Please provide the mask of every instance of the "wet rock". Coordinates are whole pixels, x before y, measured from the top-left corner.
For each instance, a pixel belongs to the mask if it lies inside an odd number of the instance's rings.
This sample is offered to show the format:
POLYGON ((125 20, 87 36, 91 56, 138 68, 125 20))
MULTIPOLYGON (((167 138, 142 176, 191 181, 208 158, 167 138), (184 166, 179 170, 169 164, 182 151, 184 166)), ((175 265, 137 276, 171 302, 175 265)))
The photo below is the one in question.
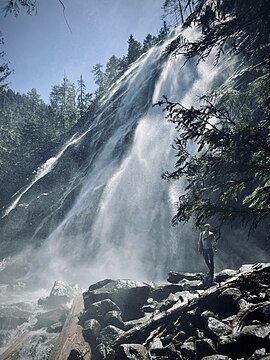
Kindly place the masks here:
POLYGON ((228 269, 224 269, 215 275, 215 279, 214 280, 219 283, 228 280, 230 278, 231 278, 239 273, 239 271, 237 270, 228 269))
POLYGON ((70 285, 62 281, 55 281, 50 293, 45 299, 40 299, 38 300, 38 304, 43 306, 47 308, 53 308, 69 302, 76 296, 81 293, 81 290, 78 285, 70 285))
POLYGON ((195 359, 196 357, 196 346, 194 338, 188 338, 183 344, 180 349, 181 349, 181 353, 189 359, 195 359))
POLYGON ((116 310, 112 310, 114 311, 108 311, 104 318, 104 326, 111 325, 115 326, 123 330, 125 329, 125 325, 123 321, 121 316, 121 312, 116 310))
MULTIPOLYGON (((245 335, 263 339, 269 338, 269 342, 270 340, 270 323, 266 323, 268 324, 252 325, 246 326, 242 329, 242 333, 245 335)), ((269 344, 269 349, 270 347, 270 342, 269 344)))
POLYGON ((166 311, 172 307, 177 301, 173 300, 167 300, 163 301, 161 305, 160 304, 159 309, 161 312, 166 311))
POLYGON ((215 355, 205 356, 201 359, 204 360, 233 360, 229 357, 224 355, 217 354, 215 355))
POLYGON ((183 288, 181 285, 173 284, 169 285, 161 285, 157 286, 153 289, 151 289, 150 296, 154 299, 152 300, 161 301, 167 298, 170 294, 174 294, 183 290, 183 288))
POLYGON ((62 308, 58 308, 53 310, 42 313, 40 313, 36 316, 37 320, 36 325, 35 323, 34 328, 35 330, 48 327, 58 322, 64 322, 68 313, 68 309, 67 309, 63 307, 62 308))
MULTIPOLYGON (((265 358, 266 354, 266 349, 264 348, 260 349, 255 350, 254 354, 251 355, 248 360, 252 360, 267 359, 265 358)), ((270 359, 270 356, 268 356, 269 357, 270 359)))
POLYGON ((114 326, 110 325, 104 327, 101 331, 98 338, 98 342, 108 345, 112 343, 120 336, 124 334, 124 331, 114 326))
POLYGON ((217 305, 216 310, 219 315, 223 317, 227 317, 233 314, 236 314, 240 309, 240 305, 239 307, 238 300, 241 298, 242 294, 240 290, 236 288, 228 288, 223 291, 222 291, 218 297, 218 301, 217 305))
POLYGON ((207 310, 205 312, 204 310, 201 314, 201 317, 205 319, 207 319, 211 317, 214 318, 215 316, 214 312, 207 310))
POLYGON ((174 272, 172 271, 168 273, 168 276, 167 281, 171 283, 177 283, 184 279, 189 280, 187 281, 201 280, 201 274, 188 273, 184 272, 174 272))
POLYGON ((121 344, 117 352, 117 358, 123 360, 127 359, 138 360, 147 360, 149 359, 148 354, 146 349, 143 345, 139 344, 121 344))
POLYGON ((96 340, 99 335, 101 330, 101 326, 99 322, 98 321, 94 319, 89 319, 91 320, 87 320, 84 324, 82 332, 85 340, 90 344, 93 349, 96 345, 96 340))
POLYGON ((182 286, 183 290, 189 291, 194 290, 200 290, 205 288, 205 286, 202 280, 194 280, 190 281, 186 279, 184 279, 180 281, 179 284, 180 285, 182 286))
POLYGON ((89 306, 82 314, 80 317, 80 323, 83 324, 87 320, 91 319, 95 319, 101 323, 102 324, 103 324, 105 317, 106 314, 110 311, 120 311, 119 307, 111 300, 110 299, 106 299, 94 303, 90 305, 89 306))
POLYGON ((119 280, 115 281, 110 281, 105 285, 97 289, 89 291, 83 294, 84 300, 85 308, 89 308, 90 305, 95 302, 100 300, 109 299, 116 303, 121 310, 122 316, 124 321, 135 319, 143 316, 144 314, 141 308, 146 302, 150 292, 150 286, 144 283, 128 280, 119 280))
POLYGON ((156 360, 162 359, 179 360, 179 357, 181 360, 181 355, 174 347, 166 346, 168 347, 164 347, 156 349, 151 349, 150 352, 151 359, 156 360))
POLYGON ((217 341, 218 337, 223 335, 227 335, 231 333, 231 327, 220 321, 212 317, 210 317, 209 319, 208 317, 207 327, 204 334, 205 334, 205 336, 210 338, 215 341, 217 341))
POLYGON ((93 291, 97 289, 99 289, 110 283, 114 283, 114 280, 110 279, 105 279, 103 280, 102 280, 96 283, 89 286, 88 291, 88 292, 93 291))
POLYGON ((233 358, 243 358, 248 359, 256 350, 262 348, 270 349, 268 334, 266 338, 260 336, 256 336, 253 332, 251 333, 248 332, 244 333, 238 333, 226 336, 220 336, 218 343, 218 348, 220 352, 225 355, 229 356, 233 358))
POLYGON ((0 329, 7 329, 5 330, 15 329, 20 325, 28 321, 28 320, 31 315, 31 313, 27 311, 23 310, 21 310, 18 306, 14 305, 4 305, 0 306, 0 329))
POLYGON ((201 359, 202 357, 211 355, 216 354, 217 350, 213 340, 207 338, 204 338, 200 339, 195 342, 196 352, 197 358, 201 359))
POLYGON ((56 333, 61 332, 61 331, 63 327, 63 322, 58 322, 53 324, 47 328, 47 332, 52 333, 56 333))
POLYGON ((0 283, 3 284, 8 284, 12 285, 17 284, 17 280, 21 278, 25 275, 26 275, 29 269, 29 265, 19 259, 8 257, 7 257, 0 262, 0 283))

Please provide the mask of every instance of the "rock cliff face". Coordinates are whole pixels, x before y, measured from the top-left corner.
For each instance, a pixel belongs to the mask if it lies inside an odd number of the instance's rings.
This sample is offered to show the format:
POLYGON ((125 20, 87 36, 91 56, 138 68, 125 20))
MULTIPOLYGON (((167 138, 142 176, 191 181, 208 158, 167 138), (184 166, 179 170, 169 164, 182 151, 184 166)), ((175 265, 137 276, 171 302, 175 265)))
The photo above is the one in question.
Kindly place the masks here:
POLYGON ((270 358, 270 264, 243 265, 239 270, 224 270, 216 275, 213 284, 202 274, 170 272, 167 284, 146 283, 129 280, 118 280, 106 279, 90 286, 88 290, 82 294, 78 286, 72 286, 56 281, 49 295, 38 301, 34 309, 25 303, 19 302, 0 306, 0 359, 38 359, 49 360, 70 359, 101 360, 105 359, 118 360, 131 359, 135 360, 188 359, 246 359, 253 360, 270 358), (15 331, 16 337, 11 339, 15 331))

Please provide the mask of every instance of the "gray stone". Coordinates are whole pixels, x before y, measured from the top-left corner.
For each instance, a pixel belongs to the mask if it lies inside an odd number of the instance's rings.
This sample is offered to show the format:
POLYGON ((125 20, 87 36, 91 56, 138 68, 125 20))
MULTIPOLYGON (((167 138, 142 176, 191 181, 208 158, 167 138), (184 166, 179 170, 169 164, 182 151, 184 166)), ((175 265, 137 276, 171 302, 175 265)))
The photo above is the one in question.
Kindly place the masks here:
POLYGON ((83 332, 84 339, 92 346, 90 347, 95 347, 96 345, 96 340, 99 335, 101 330, 101 326, 99 322, 95 319, 88 319, 84 324, 83 329, 82 333, 83 332))
POLYGON ((201 314, 201 317, 205 319, 207 319, 211 317, 214 318, 215 316, 213 312, 208 310, 205 310, 207 311, 203 311, 201 314))
POLYGON ((215 281, 219 283, 222 282, 223 282, 232 277, 238 274, 239 272, 238 270, 226 269, 225 269, 220 272, 216 274, 215 279, 215 281))
POLYGON ((51 325, 47 328, 47 332, 52 333, 56 333, 61 332, 61 331, 63 327, 63 322, 58 322, 56 323, 55 323, 51 325))
POLYGON ((119 307, 111 300, 109 299, 105 299, 92 304, 84 311, 80 317, 80 323, 82 324, 87 320, 91 319, 95 319, 98 320, 103 326, 104 319, 106 314, 110 311, 120 311, 119 307))
POLYGON ((241 298, 242 294, 240 290, 236 288, 228 288, 221 292, 221 293, 218 297, 217 309, 216 309, 218 314, 223 317, 227 317, 235 314, 239 311, 240 307, 237 301, 241 298))
POLYGON ((181 285, 177 284, 172 284, 168 285, 158 285, 151 289, 150 294, 150 296, 154 299, 152 300, 161 301, 167 298, 170 294, 174 294, 183 290, 183 288, 181 285))
POLYGON ((54 324, 58 322, 64 322, 66 318, 68 311, 67 309, 62 307, 63 308, 58 308, 53 310, 42 313, 37 314, 36 319, 37 317, 37 321, 34 327, 35 330, 47 327, 49 327, 54 324))
POLYGON ((210 338, 215 341, 217 340, 219 336, 228 335, 232 332, 231 327, 216 319, 212 317, 209 317, 207 323, 207 327, 205 331, 205 336, 210 338))
POLYGON ((31 314, 30 312, 20 309, 21 308, 16 305, 1 305, 0 308, 0 329, 4 329, 9 330, 17 328, 17 327, 25 322, 27 322, 31 314))
POLYGON ((229 357, 224 355, 216 354, 215 355, 207 356, 203 357, 202 360, 233 360, 229 357))
POLYGON ((121 312, 116 310, 112 310, 112 311, 107 312, 104 318, 104 326, 111 325, 115 326, 123 330, 125 329, 125 325, 123 321, 121 316, 121 312))
POLYGON ((71 301, 74 297, 81 293, 81 290, 78 285, 70 285, 64 282, 59 280, 60 281, 55 281, 50 293, 46 298, 38 300, 38 304, 43 306, 47 308, 54 308, 67 303, 71 301))
POLYGON ((146 349, 143 345, 139 344, 121 344, 117 352, 117 357, 122 360, 128 359, 131 360, 147 360, 149 359, 148 354, 146 349))
POLYGON ((249 325, 244 327, 243 326, 242 333, 246 335, 250 335, 254 337, 261 338, 263 339, 268 338, 270 339, 270 323, 266 323, 266 324, 253 325, 249 325))
POLYGON ((181 349, 181 353, 189 359, 195 359, 196 357, 196 346, 194 338, 190 338, 186 340, 180 348, 181 349))
POLYGON ((129 280, 118 280, 109 282, 102 287, 94 290, 89 291, 83 294, 84 300, 85 308, 89 308, 92 303, 106 299, 110 299, 118 305, 121 311, 124 322, 125 321, 136 319, 144 315, 143 311, 141 309, 146 302, 149 296, 150 291, 150 287, 148 284, 129 280))
POLYGON ((186 291, 197 290, 204 289, 204 285, 202 280, 192 280, 192 281, 184 279, 179 282, 179 286, 180 284, 185 292, 186 289, 186 291))
POLYGON ((211 355, 216 354, 217 351, 214 343, 213 340, 207 338, 203 338, 198 340, 195 342, 196 351, 196 354, 197 358, 201 359, 203 357, 207 355, 211 355))
POLYGON ((108 345, 112 344, 117 338, 124 334, 124 331, 114 326, 110 325, 109 325, 104 328, 101 331, 97 340, 98 340, 99 343, 104 343, 102 344, 108 345))
MULTIPOLYGON (((265 358, 266 353, 266 349, 264 348, 259 349, 255 350, 255 351, 248 360, 258 360, 264 358, 265 358)), ((270 359, 270 356, 269 357, 270 359)))
POLYGON ((172 271, 168 273, 168 276, 167 281, 171 283, 177 283, 184 279, 188 280, 189 281, 197 280, 201 280, 201 274, 188 273, 184 272, 174 272, 172 271))

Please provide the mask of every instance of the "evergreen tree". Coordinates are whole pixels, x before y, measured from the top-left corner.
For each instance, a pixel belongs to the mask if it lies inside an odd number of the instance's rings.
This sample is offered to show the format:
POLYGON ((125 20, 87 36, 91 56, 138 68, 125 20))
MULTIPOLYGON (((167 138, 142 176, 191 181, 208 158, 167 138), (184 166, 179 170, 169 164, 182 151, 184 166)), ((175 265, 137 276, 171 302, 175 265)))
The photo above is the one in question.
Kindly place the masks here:
POLYGON ((142 46, 140 42, 134 39, 134 38, 131 34, 128 40, 128 48, 127 61, 128 65, 129 65, 134 62, 139 58, 142 53, 142 46))
POLYGON ((170 31, 170 28, 168 26, 166 21, 164 19, 163 24, 163 25, 160 30, 158 36, 158 40, 161 41, 167 38, 168 35, 170 31))
POLYGON ((111 57, 106 65, 105 75, 106 77, 106 83, 109 85, 111 85, 119 76, 121 69, 121 60, 114 55, 111 57))
MULTIPOLYGON (((5 61, 5 53, 4 51, 0 51, 0 62, 1 60, 0 67, 0 90, 3 88, 7 86, 6 80, 7 78, 11 73, 12 72, 9 67, 9 63, 5 61)), ((0 31, 0 45, 1 47, 4 43, 4 40, 2 36, 0 31)))
POLYGON ((177 26, 181 23, 183 24, 185 21, 185 17, 191 13, 194 9, 197 2, 200 2, 200 0, 165 0, 163 4, 162 9, 164 13, 162 16, 163 20, 164 19, 169 17, 171 19, 170 23, 177 26))
POLYGON ((143 45, 142 52, 146 52, 155 45, 157 44, 158 40, 158 38, 154 36, 149 33, 145 38, 143 42, 143 45))
POLYGON ((103 94, 105 90, 106 83, 105 79, 105 75, 101 68, 104 67, 100 64, 97 64, 93 66, 92 72, 94 75, 94 81, 98 88, 96 92, 97 97, 98 96, 103 94))
POLYGON ((79 81, 78 79, 77 98, 77 104, 80 115, 80 119, 85 114, 88 108, 93 100, 93 94, 91 93, 87 93, 85 84, 81 75, 79 81))
POLYGON ((63 81, 61 85, 53 85, 50 95, 50 104, 51 108, 54 112, 57 125, 61 130, 63 132, 68 129, 74 124, 76 123, 78 117, 76 103, 76 94, 75 85, 68 80, 66 76, 64 76, 63 81))
POLYGON ((10 13, 16 15, 14 16, 18 16, 20 9, 21 8, 25 9, 30 16, 36 9, 37 1, 35 0, 8 0, 6 4, 3 8, 5 14, 10 13))
POLYGON ((216 60, 219 61, 221 53, 226 49, 229 53, 242 54, 242 61, 247 65, 246 70, 241 72, 237 80, 237 90, 225 93, 214 103, 217 97, 215 93, 203 97, 201 106, 187 108, 166 98, 158 104, 165 105, 168 120, 175 124, 179 134, 174 146, 177 152, 177 160, 174 171, 164 173, 163 177, 167 179, 184 179, 186 183, 186 191, 179 197, 177 213, 173 220, 174 225, 180 221, 188 221, 192 216, 198 227, 211 219, 217 223, 232 223, 241 218, 242 223, 253 228, 261 221, 269 217, 270 209, 270 146, 269 119, 270 107, 269 94, 270 64, 269 60, 270 48, 269 24, 270 20, 269 7, 263 0, 259 0, 255 7, 251 0, 233 2, 229 0, 213 3, 203 0, 197 3, 196 12, 191 15, 185 26, 197 25, 201 27, 203 35, 195 42, 183 41, 179 36, 168 48, 168 52, 176 54, 181 53, 189 59, 195 57, 205 60, 215 46, 218 50, 216 60), (197 152, 190 152, 187 144, 191 141, 198 145, 197 152))

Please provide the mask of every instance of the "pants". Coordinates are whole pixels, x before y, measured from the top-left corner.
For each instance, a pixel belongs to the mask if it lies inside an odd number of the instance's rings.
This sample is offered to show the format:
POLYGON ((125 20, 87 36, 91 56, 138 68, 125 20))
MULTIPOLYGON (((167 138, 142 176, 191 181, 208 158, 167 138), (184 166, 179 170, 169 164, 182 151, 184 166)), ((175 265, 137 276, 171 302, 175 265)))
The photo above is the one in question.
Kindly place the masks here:
POLYGON ((213 278, 214 274, 214 256, 213 249, 203 249, 203 256, 206 264, 209 269, 209 273, 212 278, 213 278))

